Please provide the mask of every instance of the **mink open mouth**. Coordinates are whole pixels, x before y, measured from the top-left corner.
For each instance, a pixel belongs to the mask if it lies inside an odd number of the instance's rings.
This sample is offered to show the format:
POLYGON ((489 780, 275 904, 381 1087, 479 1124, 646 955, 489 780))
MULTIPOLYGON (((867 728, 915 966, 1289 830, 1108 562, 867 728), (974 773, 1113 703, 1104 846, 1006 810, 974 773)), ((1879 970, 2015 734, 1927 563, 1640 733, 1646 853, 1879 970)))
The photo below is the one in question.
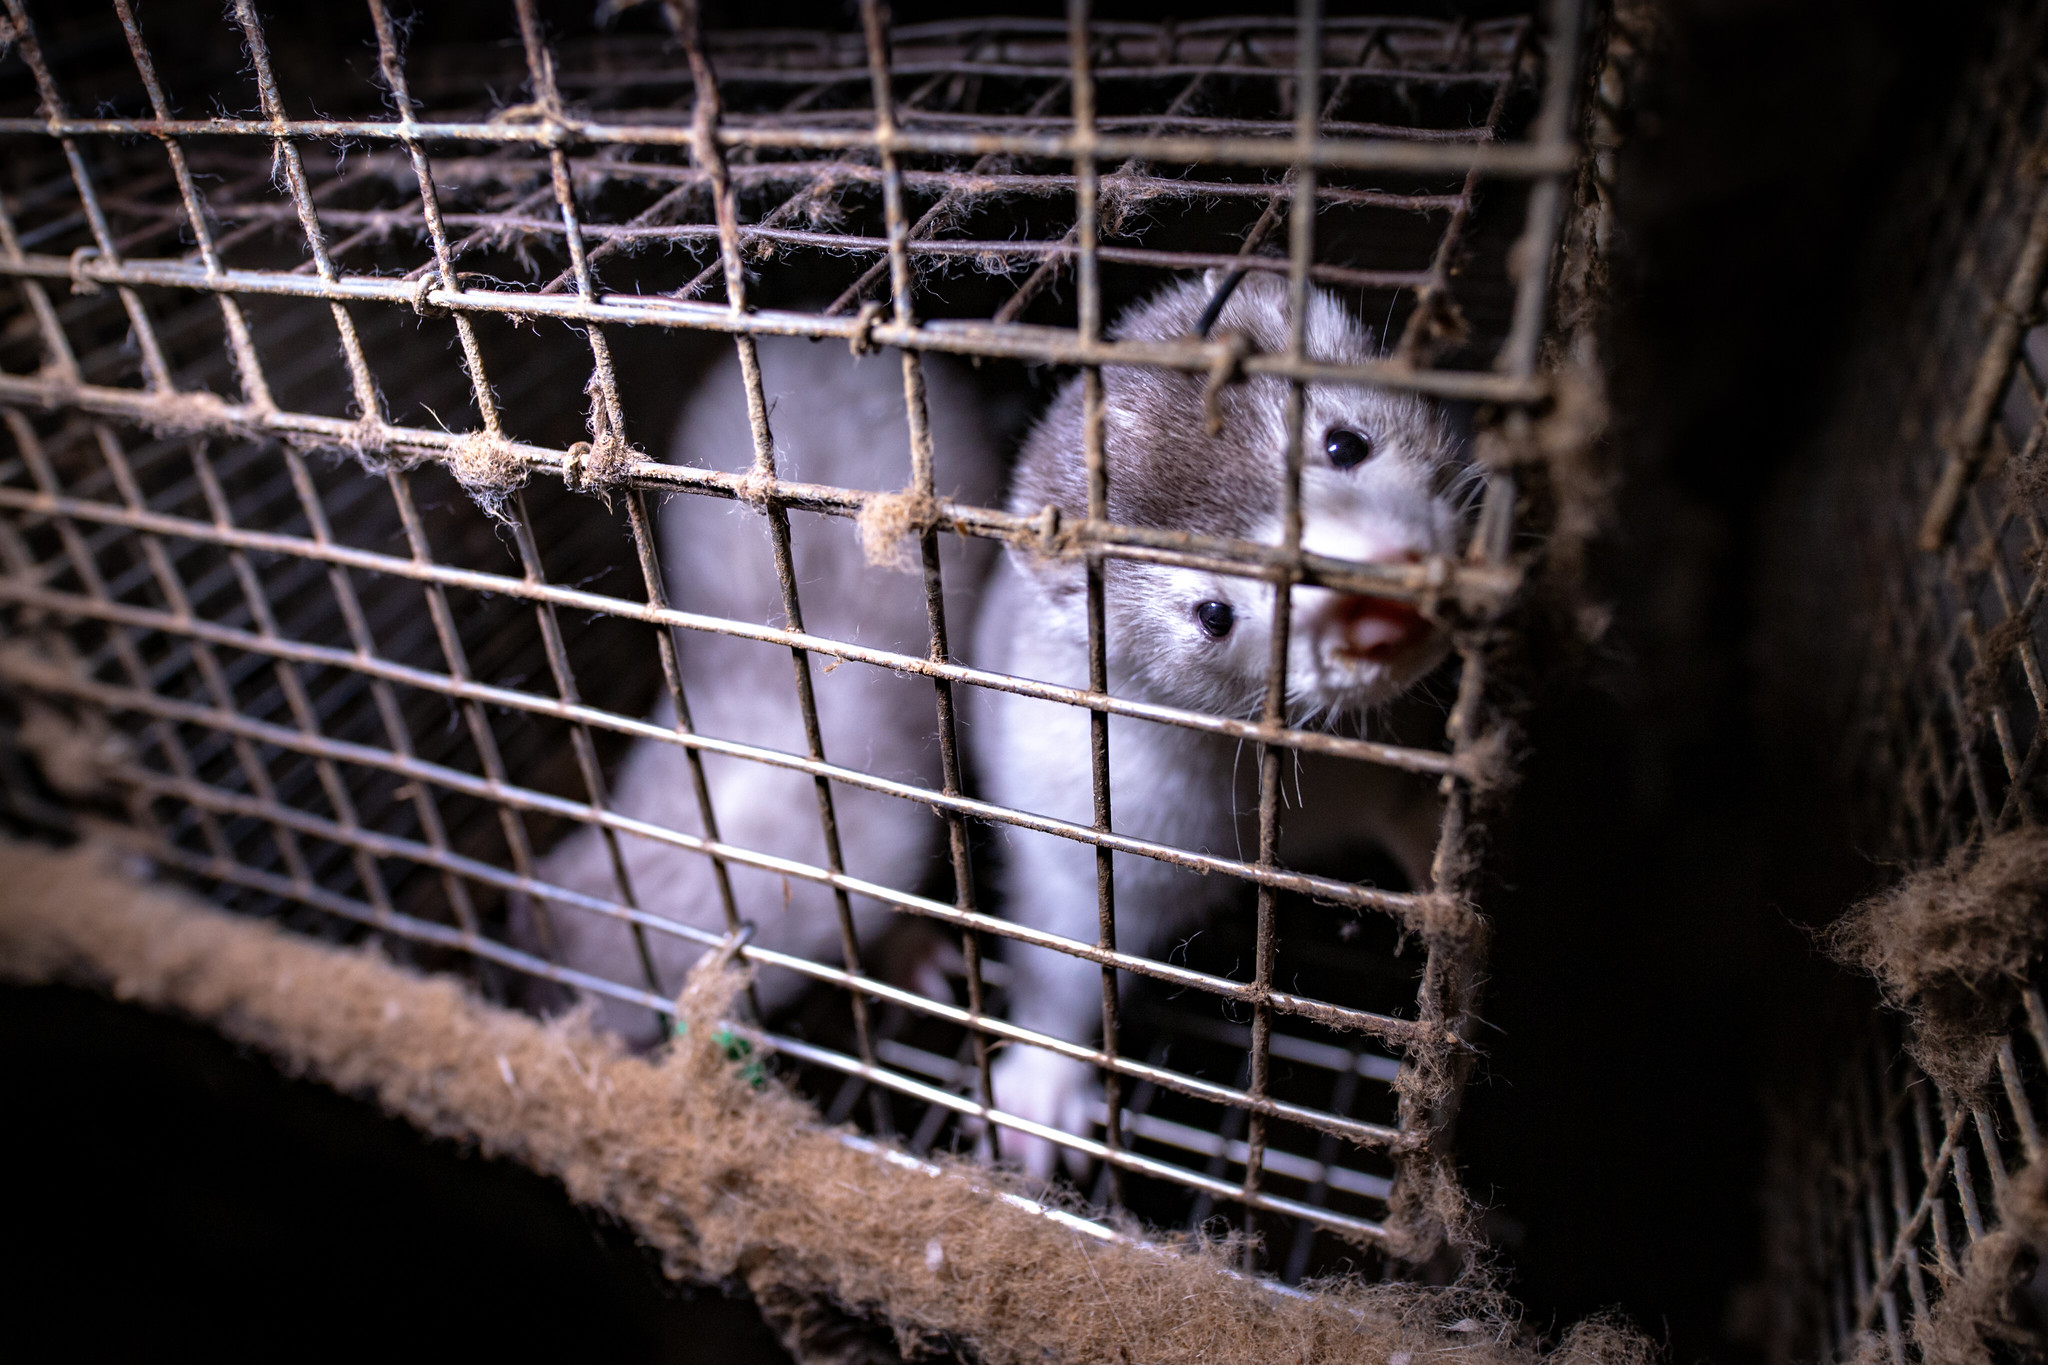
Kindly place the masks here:
POLYGON ((1408 603, 1365 595, 1345 595, 1331 609, 1330 620, 1337 638, 1332 655, 1351 662, 1388 663, 1425 645, 1433 633, 1432 624, 1408 603))

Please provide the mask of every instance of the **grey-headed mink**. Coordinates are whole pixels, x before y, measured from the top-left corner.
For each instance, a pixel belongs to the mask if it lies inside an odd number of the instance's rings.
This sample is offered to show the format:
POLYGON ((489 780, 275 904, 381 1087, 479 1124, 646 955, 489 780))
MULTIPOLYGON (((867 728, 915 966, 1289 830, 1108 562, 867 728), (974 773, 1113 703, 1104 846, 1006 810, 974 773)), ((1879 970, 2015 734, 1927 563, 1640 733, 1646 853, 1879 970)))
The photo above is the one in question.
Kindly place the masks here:
MULTIPOLYGON (((1288 433, 1286 380, 1255 375, 1220 392, 1220 431, 1207 430, 1201 374, 1105 366, 1103 435, 1110 521, 1279 543, 1288 433)), ((1301 504, 1305 550, 1360 562, 1402 562, 1457 551, 1468 479, 1458 439, 1437 407, 1413 395, 1314 383, 1306 388, 1301 504)), ((1112 695, 1252 720, 1264 699, 1275 589, 1260 581, 1110 557, 1105 560, 1105 644, 1112 695)), ((1182 727, 1114 716, 1109 739, 1112 820, 1115 831, 1180 848, 1250 858, 1257 850, 1255 790, 1236 741, 1182 727)), ((1287 719, 1302 726, 1349 725, 1405 692, 1446 657, 1447 641, 1416 611, 1394 602, 1299 585, 1292 590, 1286 696, 1287 719)), ((1289 772, 1281 854, 1289 866, 1312 870, 1343 845, 1379 844, 1422 886, 1435 838, 1439 806, 1429 782, 1394 770, 1310 756, 1289 772)), ((968 735, 985 798, 1086 826, 1093 818, 1088 712, 979 688, 971 694, 968 735)), ((1013 546, 992 575, 979 615, 973 664, 1075 688, 1088 685, 1085 565, 1013 546)), ((1092 944, 1098 935, 1095 849, 1075 840, 1004 826, 1000 836, 1001 911, 1013 920, 1092 944)), ((1148 957, 1242 884, 1125 852, 1113 859, 1118 949, 1148 957)), ((1091 1044, 1100 1027, 1100 967, 1048 948, 1009 945, 1011 1021, 1072 1043, 1091 1044)), ((1064 387, 1024 444, 1011 486, 1010 511, 1028 517, 1053 504, 1068 519, 1088 514, 1080 380, 1064 387)), ((1038 1047, 1008 1046, 993 1072, 997 1108, 1050 1127, 1085 1134, 1101 1099, 1092 1065, 1038 1047)), ((1215 325, 1266 352, 1285 352, 1288 338, 1286 284, 1273 276, 1251 276, 1229 299, 1215 325)), ((1213 278, 1173 285, 1118 320, 1116 337, 1157 340, 1192 335, 1217 285, 1213 278)), ((1323 362, 1359 363, 1379 356, 1374 340, 1328 293, 1312 292, 1307 327, 1309 353, 1323 362)), ((1041 1177, 1051 1172, 1053 1143, 1005 1128, 1000 1150, 1041 1177)))

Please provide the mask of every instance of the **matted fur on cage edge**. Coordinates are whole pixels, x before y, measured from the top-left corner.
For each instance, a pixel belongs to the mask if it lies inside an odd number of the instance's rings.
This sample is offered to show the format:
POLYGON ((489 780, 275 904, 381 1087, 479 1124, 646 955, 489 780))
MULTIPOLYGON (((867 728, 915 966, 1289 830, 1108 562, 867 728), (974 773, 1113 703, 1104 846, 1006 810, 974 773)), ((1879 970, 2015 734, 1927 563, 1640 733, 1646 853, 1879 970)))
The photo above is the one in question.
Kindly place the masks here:
POLYGON ((117 816, 133 846, 222 905, 464 977, 489 1000, 550 1012, 577 1001, 641 1045, 671 1032, 687 967, 715 948, 754 973, 723 1025, 735 1054, 911 1156, 949 1149, 1072 1179, 1083 1202, 1160 1227, 1242 1226, 1263 1270, 1290 1282, 1357 1262, 1415 1265, 1466 1239, 1448 1155, 1484 946, 1476 811, 1502 764, 1488 664, 1541 531, 1543 434, 1562 354, 1550 264, 1579 221, 1582 7, 1481 22, 1299 14, 1165 23, 964 19, 894 28, 871 1, 852 32, 702 32, 688 3, 543 16, 534 0, 395 15, 379 0, 314 32, 242 1, 179 25, 123 0, 103 12, 6 0, 0 270, 14 286, 0 346, 6 801, 17 824, 72 828, 81 809, 117 816))

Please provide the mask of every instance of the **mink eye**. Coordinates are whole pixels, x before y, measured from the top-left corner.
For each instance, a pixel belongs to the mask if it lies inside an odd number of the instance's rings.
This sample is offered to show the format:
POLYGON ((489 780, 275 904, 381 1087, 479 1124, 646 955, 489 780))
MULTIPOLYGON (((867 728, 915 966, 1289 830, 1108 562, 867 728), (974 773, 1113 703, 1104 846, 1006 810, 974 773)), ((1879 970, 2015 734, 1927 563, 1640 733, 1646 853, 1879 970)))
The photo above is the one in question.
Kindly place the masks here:
POLYGON ((1234 623, 1234 610, 1228 603, 1213 600, 1202 602, 1195 607, 1194 614, 1202 629, 1212 638, 1221 638, 1229 633, 1234 623))
POLYGON ((1373 453, 1373 443, 1369 437, 1352 429, 1342 428, 1333 428, 1326 434, 1324 451, 1335 468, 1344 469, 1355 467, 1371 457, 1373 453))

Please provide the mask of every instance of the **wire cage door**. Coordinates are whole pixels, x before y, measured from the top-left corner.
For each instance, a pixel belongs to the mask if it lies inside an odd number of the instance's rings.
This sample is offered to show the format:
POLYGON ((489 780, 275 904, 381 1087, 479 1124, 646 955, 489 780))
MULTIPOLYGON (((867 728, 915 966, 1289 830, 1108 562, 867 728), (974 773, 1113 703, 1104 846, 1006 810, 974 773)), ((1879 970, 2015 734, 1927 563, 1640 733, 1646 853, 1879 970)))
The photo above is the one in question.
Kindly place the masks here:
POLYGON ((1173 22, 964 18, 897 27, 870 1, 846 30, 707 30, 686 2, 544 12, 535 0, 317 15, 8 4, 0 80, 0 272, 10 279, 0 360, 6 799, 15 822, 73 830, 83 811, 116 818, 136 848, 230 906, 466 976, 492 998, 549 1009, 579 997, 666 1021, 687 959, 717 949, 802 986, 787 1008, 734 1007, 733 1044, 805 1090, 823 1112, 925 1153, 1016 1128, 1067 1151, 1090 1204, 1199 1228, 1221 1214, 1259 1235, 1266 1269, 1293 1280, 1363 1257, 1429 1258, 1444 1242, 1448 1145, 1483 952, 1473 811, 1494 769, 1489 647, 1511 623, 1529 540, 1526 465, 1554 387, 1550 278, 1577 170, 1580 6, 1481 22, 1293 13, 1173 22), (1316 554, 1303 546, 1304 395, 1364 387, 1468 412, 1480 490, 1455 550, 1391 564, 1316 554), (1265 382, 1292 403, 1275 537, 1262 541, 1115 519, 1103 437, 1106 378, 1134 368, 1180 377, 1207 401, 1265 382), (1111 685, 1105 601, 1128 563, 1191 569, 1265 586, 1279 640, 1246 708, 1173 706, 1111 685), (1306 723, 1288 708, 1288 603, 1321 589, 1403 604, 1455 646, 1414 726, 1306 723), (955 499, 939 480, 930 394, 958 360, 1027 411, 1051 382, 1078 385, 1088 493, 1075 514, 955 499), (852 350, 901 375, 903 440, 885 487, 804 482, 779 463, 771 359, 793 339, 852 350), (947 557, 976 542, 1074 564, 1088 603, 1084 687, 976 665, 947 557), (1242 751, 1254 838, 1230 851, 1131 834, 1110 802, 1111 745, 1149 726, 1216 739, 1242 751), (1431 876, 1413 885, 1367 848, 1349 867, 1294 868, 1280 850, 1303 760, 1384 770, 1440 801, 1431 876), (976 692, 1021 697, 1085 717, 1093 820, 991 802, 963 756, 959 712, 976 692), (662 522, 688 500, 716 501, 765 535, 777 600, 765 620, 679 605, 662 522), (923 623, 911 648, 805 627, 804 544, 857 526, 923 623), (1093 936, 1054 935, 1004 914, 987 868, 1019 830, 1087 848, 1101 872, 1093 936), (827 740, 818 699, 865 669, 928 708, 929 775, 910 782, 827 740), (1267 349, 1232 334, 1130 337, 1115 323, 1138 300, 1203 275, 1286 299, 1292 332, 1267 349), (1114 868, 1168 863, 1233 888, 1202 934, 1153 954, 1119 947, 1114 868), (722 734, 692 661, 715 641, 768 658, 801 726, 780 746, 722 734), (1079 1041, 1016 1024, 1007 963, 1021 944, 1083 960, 1103 981, 1095 1037, 1079 1041), (801 777, 817 856, 799 858, 720 834, 719 775, 749 766, 801 777), (1006 1110, 991 1059, 1031 1047, 1093 1068, 1100 1097, 1073 1131, 1006 1110), (728 366, 751 425, 722 464, 659 458, 687 378, 728 366), (843 834, 862 800, 924 811, 934 864, 897 884, 865 879, 843 834), (658 846, 715 868, 716 906, 700 924, 657 914, 633 860, 658 846), (843 935, 812 957, 758 942, 751 927, 776 887, 820 896, 843 935), (615 800, 631 753, 681 756, 680 816, 654 819, 615 800), (1377 354, 1339 362, 1318 351, 1304 319, 1321 293, 1376 331, 1377 354), (636 965, 614 974, 554 951, 535 917, 622 934, 636 965), (610 860, 602 892, 548 880, 550 850, 581 830, 610 860), (937 944, 943 987, 908 985, 879 965, 898 942, 937 944))

